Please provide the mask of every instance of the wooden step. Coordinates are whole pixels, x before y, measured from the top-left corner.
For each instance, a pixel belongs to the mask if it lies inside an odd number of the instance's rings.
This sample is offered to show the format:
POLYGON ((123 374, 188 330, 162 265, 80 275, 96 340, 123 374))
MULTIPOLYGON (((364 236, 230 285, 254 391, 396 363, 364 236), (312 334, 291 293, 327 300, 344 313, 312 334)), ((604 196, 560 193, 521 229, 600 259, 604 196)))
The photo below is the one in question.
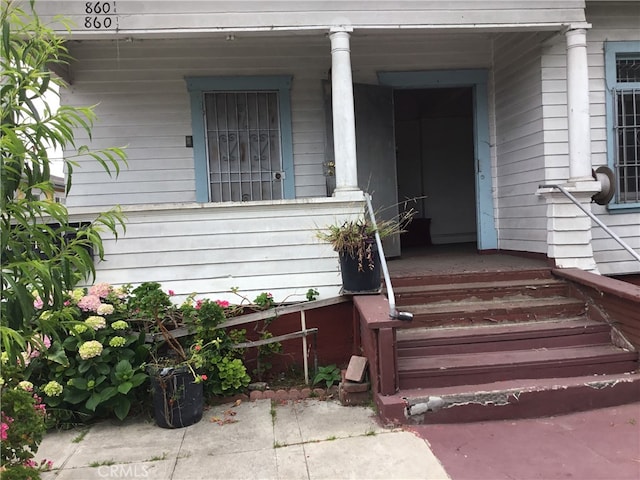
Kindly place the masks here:
POLYGON ((442 387, 454 385, 485 383, 513 379, 556 377, 566 377, 593 374, 609 374, 633 371, 637 366, 638 354, 612 345, 589 345, 576 347, 544 348, 532 350, 521 350, 442 355, 430 357, 398 357, 398 376, 400 388, 442 387))
POLYGON ((625 404, 640 401, 640 372, 621 373, 623 374, 593 375, 563 378, 525 379, 438 388, 402 389, 395 394, 386 396, 377 395, 375 399, 381 419, 387 424, 459 423, 467 422, 542 417, 625 404))
POLYGON ((466 327, 444 327, 403 329, 397 331, 397 349, 399 357, 411 357, 486 352, 523 349, 550 348, 570 346, 603 344, 610 343, 610 328, 608 324, 580 317, 576 318, 476 326, 466 327))
POLYGON ((402 309, 414 314, 413 322, 407 322, 399 326, 399 328, 413 328, 423 326, 433 326, 488 324, 509 321, 526 321, 560 317, 563 318, 580 316, 586 312, 586 306, 583 300, 561 296, 554 296, 539 298, 523 295, 514 295, 495 300, 487 300, 445 301, 403 307, 402 309))
POLYGON ((553 276, 550 268, 537 268, 533 269, 496 271, 472 272, 449 274, 440 274, 404 276, 393 276, 391 280, 394 288, 415 285, 427 285, 464 283, 489 281, 510 280, 553 278, 553 276))
POLYGON ((533 297, 552 296, 565 296, 569 294, 570 288, 568 283, 562 280, 545 278, 541 279, 527 279, 520 279, 463 283, 403 286, 394 289, 396 297, 396 303, 401 306, 442 301, 458 301, 472 298, 488 300, 521 294, 533 297))

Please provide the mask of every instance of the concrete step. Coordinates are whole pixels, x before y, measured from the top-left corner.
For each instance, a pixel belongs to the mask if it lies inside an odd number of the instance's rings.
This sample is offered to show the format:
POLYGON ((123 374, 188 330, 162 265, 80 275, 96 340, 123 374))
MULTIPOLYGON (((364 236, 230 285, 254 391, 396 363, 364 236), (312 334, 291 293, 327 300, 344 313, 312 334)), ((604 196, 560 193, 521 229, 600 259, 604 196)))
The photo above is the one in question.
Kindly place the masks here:
POLYGON ((402 323, 399 328, 433 327, 440 326, 469 325, 489 324, 509 321, 516 322, 545 319, 575 317, 585 314, 586 306, 583 300, 562 296, 552 296, 540 298, 524 295, 510 295, 499 299, 485 300, 472 299, 463 301, 442 301, 402 307, 402 310, 410 312, 414 315, 413 322, 402 323))
POLYGON ((620 405, 640 401, 640 373, 636 371, 631 373, 581 376, 565 378, 525 379, 439 388, 403 389, 392 395, 375 397, 381 419, 388 424, 458 423, 523 418, 535 418, 620 405))
POLYGON ((567 377, 594 374, 607 374, 629 372, 637 368, 638 354, 609 344, 610 345, 593 345, 552 348, 541 348, 530 350, 517 350, 460 354, 438 355, 430 357, 398 357, 398 376, 399 388, 446 387, 448 386, 491 382, 515 379, 525 379, 567 377))
POLYGON ((402 329, 397 332, 397 349, 399 357, 412 357, 472 353, 525 349, 552 348, 571 346, 604 344, 612 342, 609 324, 581 317, 575 318, 500 324, 464 327, 451 327, 402 329))

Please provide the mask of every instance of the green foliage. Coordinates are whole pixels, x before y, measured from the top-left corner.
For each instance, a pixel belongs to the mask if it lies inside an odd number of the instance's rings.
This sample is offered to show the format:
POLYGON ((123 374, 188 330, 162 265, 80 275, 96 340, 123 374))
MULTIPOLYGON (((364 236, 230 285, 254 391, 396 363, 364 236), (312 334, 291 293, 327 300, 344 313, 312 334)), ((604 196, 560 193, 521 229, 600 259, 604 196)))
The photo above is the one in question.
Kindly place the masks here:
POLYGON ((56 333, 55 322, 45 323, 33 305, 37 294, 45 301, 47 310, 62 311, 65 292, 73 288, 79 280, 96 277, 91 250, 102 260, 104 254, 101 235, 105 230, 117 237, 120 229, 124 230, 124 218, 119 208, 101 214, 90 224, 79 226, 70 222, 66 207, 47 198, 53 196, 48 149, 56 146, 73 153, 64 157, 67 173, 66 192, 71 188, 73 171, 80 157, 89 157, 98 162, 109 175, 118 173, 125 155, 122 149, 112 148, 94 151, 75 142, 75 131, 82 130, 90 137, 95 115, 92 107, 61 107, 55 112, 45 101, 45 95, 53 93, 52 86, 63 87, 65 82, 50 73, 50 65, 64 65, 70 61, 64 40, 40 22, 33 10, 33 2, 29 2, 32 11, 25 12, 14 2, 3 0, 0 15, 1 38, 0 43, 1 93, 0 124, 0 154, 2 158, 0 173, 0 241, 1 245, 0 328, 3 348, 13 360, 17 359, 35 330, 52 335, 56 333))
POLYGON ((62 386, 62 391, 42 389, 54 423, 60 424, 72 420, 84 422, 113 415, 122 420, 127 416, 132 405, 140 404, 146 395, 145 384, 148 375, 142 370, 149 353, 144 334, 133 330, 125 319, 129 317, 127 306, 127 288, 114 289, 110 284, 95 284, 86 294, 79 288, 67 298, 67 310, 71 312, 75 320, 64 340, 54 340, 50 346, 30 361, 27 371, 30 380, 41 386, 53 381, 62 386))
POLYGON ((265 310, 274 306, 275 302, 274 302, 272 294, 267 292, 263 292, 255 298, 254 303, 256 305, 261 309, 265 310))
POLYGON ((319 291, 317 289, 311 288, 306 292, 306 297, 307 301, 312 301, 316 300, 318 295, 319 295, 319 291))
POLYGON ((236 393, 246 387, 251 380, 242 359, 242 351, 233 348, 233 344, 241 341, 244 336, 244 331, 232 330, 230 332, 218 326, 226 320, 225 310, 230 307, 227 302, 220 302, 206 299, 199 300, 194 304, 188 301, 179 308, 188 314, 185 318, 194 334, 194 342, 190 349, 191 355, 190 359, 195 369, 202 374, 201 378, 205 378, 204 387, 205 394, 212 395, 224 395, 236 393))
POLYGON ((137 317, 155 320, 159 318, 162 319, 169 314, 173 306, 169 294, 163 291, 160 284, 156 282, 145 282, 132 290, 130 300, 129 298, 128 306, 132 314, 137 317))
MULTIPOLYGON (((2 448, 0 452, 1 467, 13 467, 29 463, 34 456, 45 432, 45 413, 44 406, 40 403, 40 399, 32 393, 17 386, 16 388, 4 388, 1 394, 2 410, 1 414, 2 430, 2 448)), ((6 478, 3 473, 2 478, 6 478)))
POLYGON ((325 382, 327 388, 331 387, 332 385, 340 382, 341 378, 341 373, 335 364, 319 367, 316 375, 313 381, 313 386, 321 382, 325 382))

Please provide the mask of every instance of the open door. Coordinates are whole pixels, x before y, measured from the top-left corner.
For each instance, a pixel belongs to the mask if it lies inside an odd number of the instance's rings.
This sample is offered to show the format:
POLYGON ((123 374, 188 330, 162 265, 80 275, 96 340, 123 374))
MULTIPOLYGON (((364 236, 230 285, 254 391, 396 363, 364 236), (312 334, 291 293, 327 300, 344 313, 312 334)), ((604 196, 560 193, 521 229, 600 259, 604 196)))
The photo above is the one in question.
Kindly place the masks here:
MULTIPOLYGON (((391 87, 361 84, 354 84, 354 97, 356 137, 356 146, 358 177, 359 186, 362 190, 371 194, 373 206, 378 220, 397 220, 398 214, 396 158, 394 131, 394 114, 393 91, 391 87)), ((383 245, 385 256, 389 258, 401 256, 400 234, 383 239, 383 245)))
MULTIPOLYGON (((377 220, 386 220, 397 219, 398 215, 396 159, 394 131, 394 118, 393 89, 389 87, 361 84, 354 84, 354 97, 358 183, 359 188, 371 194, 377 220)), ((329 82, 324 82, 327 137, 327 163, 333 162, 333 135, 331 105, 331 88, 329 82)), ((385 256, 389 258, 400 256, 400 236, 396 235, 382 239, 385 256)))

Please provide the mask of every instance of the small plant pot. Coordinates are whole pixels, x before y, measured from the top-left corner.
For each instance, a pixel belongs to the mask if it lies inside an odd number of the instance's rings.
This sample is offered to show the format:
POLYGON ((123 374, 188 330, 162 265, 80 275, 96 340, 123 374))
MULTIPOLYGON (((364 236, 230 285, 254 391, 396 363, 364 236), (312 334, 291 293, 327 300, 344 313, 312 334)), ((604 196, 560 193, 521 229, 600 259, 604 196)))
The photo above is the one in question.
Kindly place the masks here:
POLYGON ((166 368, 162 369, 154 369, 150 372, 151 380, 154 418, 158 426, 165 428, 182 428, 199 422, 203 415, 203 384, 194 382, 193 374, 186 368, 166 368))
POLYGON ((343 289, 343 294, 378 294, 381 290, 381 271, 380 260, 377 251, 373 250, 371 256, 371 260, 365 259, 360 265, 359 258, 340 252, 339 257, 343 289))

